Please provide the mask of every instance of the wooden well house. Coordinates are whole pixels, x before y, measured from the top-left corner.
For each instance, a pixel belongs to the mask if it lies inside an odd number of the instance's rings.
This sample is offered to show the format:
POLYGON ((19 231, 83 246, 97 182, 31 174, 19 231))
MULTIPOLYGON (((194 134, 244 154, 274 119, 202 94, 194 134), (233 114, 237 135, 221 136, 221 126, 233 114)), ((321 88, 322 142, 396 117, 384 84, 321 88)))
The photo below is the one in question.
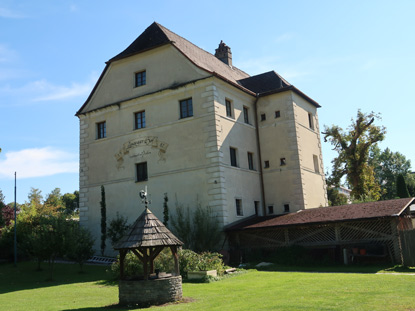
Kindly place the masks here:
POLYGON ((134 223, 129 231, 114 247, 120 254, 120 271, 119 296, 120 304, 135 304, 145 306, 181 300, 182 296, 182 280, 180 274, 179 267, 178 248, 184 244, 146 207, 144 211, 134 223), (165 247, 170 248, 174 261, 174 272, 162 277, 155 273, 154 264, 154 260, 165 247), (143 264, 144 274, 141 280, 130 280, 125 277, 124 268, 124 264, 125 258, 128 252, 134 253, 143 264))

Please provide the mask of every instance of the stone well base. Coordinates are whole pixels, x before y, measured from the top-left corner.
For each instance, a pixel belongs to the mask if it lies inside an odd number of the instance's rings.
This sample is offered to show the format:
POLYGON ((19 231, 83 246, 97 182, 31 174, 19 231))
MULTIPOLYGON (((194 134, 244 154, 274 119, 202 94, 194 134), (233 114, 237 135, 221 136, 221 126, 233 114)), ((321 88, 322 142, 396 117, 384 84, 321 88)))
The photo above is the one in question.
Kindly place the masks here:
POLYGON ((143 281, 143 280, 138 281, 120 280, 119 283, 119 303, 122 305, 131 305, 146 306, 164 304, 164 303, 177 301, 182 299, 182 279, 180 275, 167 278, 163 278, 152 280, 143 281))

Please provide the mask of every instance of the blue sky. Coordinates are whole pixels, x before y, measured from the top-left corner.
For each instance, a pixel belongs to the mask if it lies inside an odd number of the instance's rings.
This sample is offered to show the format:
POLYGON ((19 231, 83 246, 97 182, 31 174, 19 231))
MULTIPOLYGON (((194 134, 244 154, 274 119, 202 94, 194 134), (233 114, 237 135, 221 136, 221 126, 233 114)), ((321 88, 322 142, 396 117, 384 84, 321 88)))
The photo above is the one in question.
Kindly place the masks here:
MULTIPOLYGON (((232 48, 233 64, 252 75, 274 70, 321 105, 319 112, 320 126, 336 124, 346 128, 359 109, 365 112, 375 111, 382 114, 382 124, 387 127, 387 137, 379 147, 401 152, 415 164, 414 125, 415 107, 412 93, 415 85, 415 1, 222 1, 70 1, 22 0, 16 1, 0 0, 0 149, 0 187, 8 203, 14 199, 14 172, 17 171, 17 201, 24 204, 31 187, 40 189, 44 197, 56 187, 61 188, 62 193, 78 190, 78 163, 79 135, 78 120, 74 115, 84 102, 108 60, 124 49, 154 21, 159 23, 213 54, 221 39, 232 48)), ((335 154, 327 143, 322 142, 325 167, 329 169, 331 160, 335 154)))

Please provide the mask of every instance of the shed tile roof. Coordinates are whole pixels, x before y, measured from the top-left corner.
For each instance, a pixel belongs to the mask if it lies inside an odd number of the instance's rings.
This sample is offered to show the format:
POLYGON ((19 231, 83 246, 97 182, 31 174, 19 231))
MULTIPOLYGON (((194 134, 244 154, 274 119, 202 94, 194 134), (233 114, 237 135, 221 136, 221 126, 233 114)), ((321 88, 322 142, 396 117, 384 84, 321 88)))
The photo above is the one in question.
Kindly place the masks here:
POLYGON ((121 239, 113 248, 117 250, 122 249, 134 249, 140 247, 170 246, 180 246, 184 244, 172 233, 164 225, 147 207, 135 222, 129 232, 124 236, 121 239))
POLYGON ((262 220, 258 219, 254 224, 251 219, 249 223, 239 224, 228 228, 227 231, 250 229, 254 229, 270 227, 308 224, 315 223, 334 222, 351 220, 377 218, 400 216, 403 211, 412 203, 415 203, 415 198, 405 198, 403 199, 399 199, 383 201, 352 204, 339 206, 325 207, 302 210, 297 212, 275 217, 271 219, 262 220))

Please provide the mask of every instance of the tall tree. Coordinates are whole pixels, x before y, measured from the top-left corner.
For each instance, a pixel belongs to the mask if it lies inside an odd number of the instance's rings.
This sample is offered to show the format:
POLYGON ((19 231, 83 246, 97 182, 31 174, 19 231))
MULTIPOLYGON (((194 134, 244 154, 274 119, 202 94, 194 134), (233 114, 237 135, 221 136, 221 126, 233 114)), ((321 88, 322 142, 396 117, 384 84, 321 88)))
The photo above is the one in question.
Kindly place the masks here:
POLYGON ((325 126, 324 133, 324 142, 329 141, 334 147, 333 149, 338 152, 338 156, 332 160, 333 167, 332 174, 328 181, 332 185, 339 186, 341 178, 345 176, 348 185, 352 191, 351 195, 356 198, 362 198, 369 197, 375 200, 379 200, 381 192, 379 184, 375 181, 373 168, 368 163, 369 148, 384 139, 386 131, 385 126, 377 126, 374 124, 375 120, 380 120, 380 115, 373 113, 365 114, 358 110, 356 120, 352 119, 352 123, 345 132, 340 126, 333 125, 330 127, 325 126))
POLYGON ((60 188, 56 188, 49 194, 48 194, 45 204, 52 206, 56 208, 61 208, 63 207, 62 196, 60 188))
POLYGON ((397 197, 402 198, 408 198, 409 196, 409 194, 403 174, 399 174, 397 177, 396 186, 397 189, 396 190, 397 197))
MULTIPOLYGON (((5 201, 5 196, 3 194, 1 188, 0 190, 0 228, 3 226, 4 222, 2 216, 2 211, 5 206, 6 206, 5 201)), ((0 150, 1 152, 1 148, 0 150)))
POLYGON ((43 197, 41 193, 41 190, 32 187, 28 195, 28 199, 30 204, 34 205, 35 207, 39 207, 43 202, 43 197))
POLYGON ((406 181, 409 177, 411 166, 411 161, 407 159, 404 155, 398 152, 392 152, 388 147, 382 152, 378 146, 375 146, 371 148, 369 156, 369 163, 374 169, 375 177, 377 181, 380 185, 383 191, 382 195, 382 199, 392 199, 397 196, 396 187, 396 181, 399 174, 403 175, 406 181))

